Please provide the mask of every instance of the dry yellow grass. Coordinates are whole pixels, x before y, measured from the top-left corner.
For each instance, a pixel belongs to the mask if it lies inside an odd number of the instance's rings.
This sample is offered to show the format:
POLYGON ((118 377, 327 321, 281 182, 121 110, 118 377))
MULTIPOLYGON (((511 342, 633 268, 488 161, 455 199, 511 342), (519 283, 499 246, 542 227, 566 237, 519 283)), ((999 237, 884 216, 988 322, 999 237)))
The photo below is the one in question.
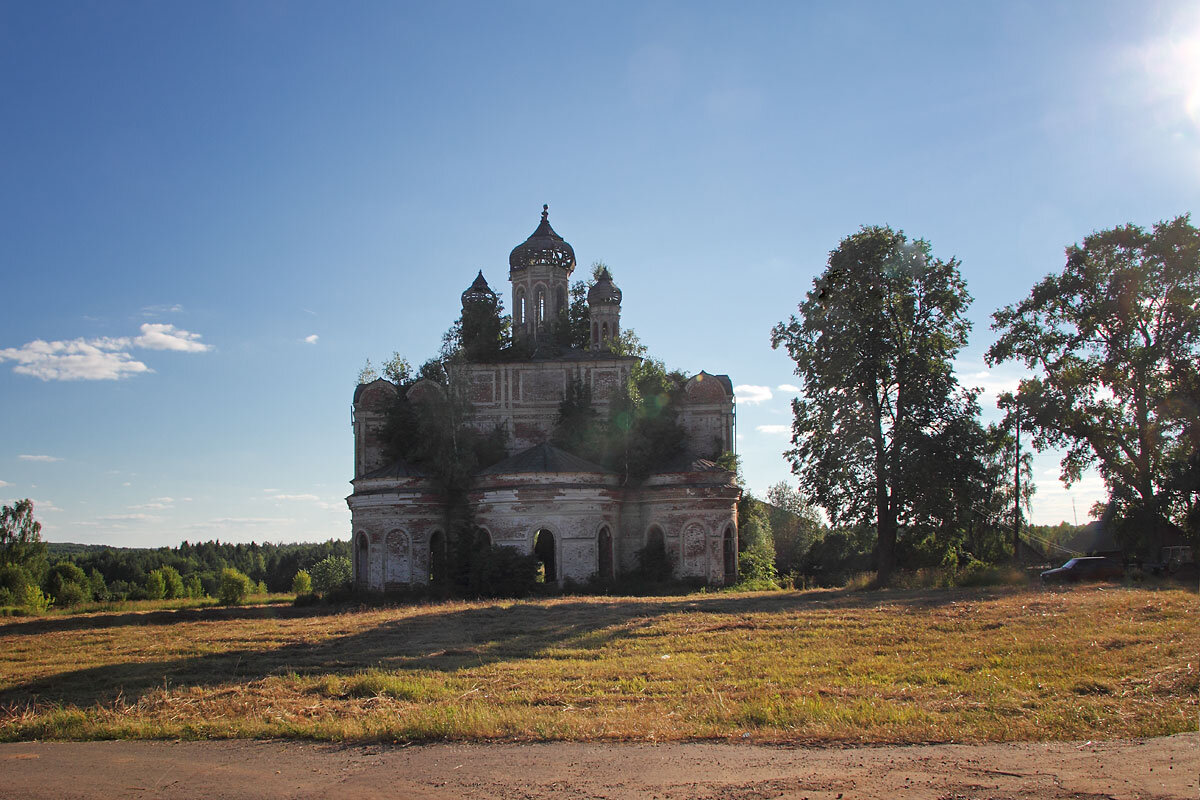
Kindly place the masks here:
POLYGON ((0 739, 295 737, 335 740, 747 739, 794 742, 897 742, 1115 738, 1163 735, 1196 728, 1200 657, 1200 613, 1195 592, 1099 587, 1056 592, 1025 589, 860 592, 824 591, 658 598, 571 598, 522 602, 453 603, 339 613, 274 607, 188 610, 0 621, 0 739))

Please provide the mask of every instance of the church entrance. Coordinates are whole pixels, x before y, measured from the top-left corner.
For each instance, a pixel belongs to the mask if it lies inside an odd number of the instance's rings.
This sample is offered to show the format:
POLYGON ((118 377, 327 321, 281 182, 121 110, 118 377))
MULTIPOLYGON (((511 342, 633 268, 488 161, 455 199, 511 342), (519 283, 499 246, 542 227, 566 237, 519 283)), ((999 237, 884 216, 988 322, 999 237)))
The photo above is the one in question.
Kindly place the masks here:
POLYGON ((534 546, 534 554, 541 563, 541 567, 544 583, 553 583, 557 581, 555 542, 553 534, 549 530, 541 529, 535 533, 534 546))
POLYGON ((736 562, 737 544, 731 527, 727 527, 724 532, 723 541, 724 585, 729 586, 737 583, 737 566, 736 562))
POLYGON ((601 528, 598 537, 598 574, 600 578, 605 579, 614 578, 613 567, 612 538, 607 526, 601 528))

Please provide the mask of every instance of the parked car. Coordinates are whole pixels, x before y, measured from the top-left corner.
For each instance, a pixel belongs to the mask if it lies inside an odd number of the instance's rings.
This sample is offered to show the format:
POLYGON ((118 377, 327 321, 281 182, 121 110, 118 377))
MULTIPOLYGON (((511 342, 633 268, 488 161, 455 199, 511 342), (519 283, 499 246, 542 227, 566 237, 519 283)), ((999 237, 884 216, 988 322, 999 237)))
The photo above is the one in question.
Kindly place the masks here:
POLYGON ((1069 560, 1063 566, 1042 572, 1040 577, 1044 583, 1063 582, 1098 581, 1120 579, 1124 574, 1124 569, 1121 563, 1113 559, 1105 557, 1077 557, 1069 560))

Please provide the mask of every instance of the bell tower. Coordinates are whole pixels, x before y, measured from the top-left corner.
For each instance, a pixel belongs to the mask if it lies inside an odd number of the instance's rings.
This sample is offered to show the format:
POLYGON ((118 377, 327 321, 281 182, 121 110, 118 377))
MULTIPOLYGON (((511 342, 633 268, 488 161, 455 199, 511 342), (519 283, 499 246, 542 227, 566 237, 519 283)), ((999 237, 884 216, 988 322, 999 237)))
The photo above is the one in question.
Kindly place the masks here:
POLYGON ((620 330, 620 306, 622 294, 618 287, 614 284, 607 268, 603 268, 595 283, 589 291, 587 296, 591 326, 590 343, 590 350, 609 350, 613 341, 618 338, 620 330))
POLYGON ((532 343, 535 348, 539 342, 551 341, 560 316, 566 313, 568 300, 569 278, 576 265, 574 248, 553 230, 548 221, 548 205, 544 205, 539 226, 527 240, 513 249, 510 254, 510 281, 512 285, 512 315, 514 340, 532 343))

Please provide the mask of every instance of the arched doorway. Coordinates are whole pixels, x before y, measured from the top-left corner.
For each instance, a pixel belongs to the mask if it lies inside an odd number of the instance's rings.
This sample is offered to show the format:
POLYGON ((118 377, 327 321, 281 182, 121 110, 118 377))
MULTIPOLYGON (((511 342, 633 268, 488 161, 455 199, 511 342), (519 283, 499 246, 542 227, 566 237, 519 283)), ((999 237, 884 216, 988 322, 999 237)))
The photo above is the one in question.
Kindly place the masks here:
POLYGON ((444 583, 446 579, 446 544, 444 534, 440 531, 436 531, 430 536, 429 551, 429 582, 433 585, 439 585, 444 583))
POLYGON ((723 536, 724 585, 729 586, 737 583, 738 576, 737 565, 737 544, 732 527, 726 526, 723 536))
POLYGON ((366 586, 369 578, 368 571, 369 557, 369 549, 368 538, 365 532, 360 531, 356 537, 354 577, 359 584, 366 586))
POLYGON ((598 553, 598 574, 600 578, 605 579, 614 578, 613 565, 612 538, 608 527, 605 526, 600 529, 597 539, 598 553))
POLYGON ((491 548, 493 544, 491 534, 484 528, 478 526, 475 530, 475 539, 474 541, 475 549, 485 551, 491 548))
POLYGON ((541 563, 545 583, 557 583, 556 556, 554 536, 549 530, 541 529, 535 533, 534 544, 534 554, 541 563))
POLYGON ((655 524, 648 529, 645 535, 645 543, 642 549, 638 554, 640 572, 649 580, 658 581, 668 580, 672 575, 672 565, 666 546, 664 533, 661 527, 655 524))

